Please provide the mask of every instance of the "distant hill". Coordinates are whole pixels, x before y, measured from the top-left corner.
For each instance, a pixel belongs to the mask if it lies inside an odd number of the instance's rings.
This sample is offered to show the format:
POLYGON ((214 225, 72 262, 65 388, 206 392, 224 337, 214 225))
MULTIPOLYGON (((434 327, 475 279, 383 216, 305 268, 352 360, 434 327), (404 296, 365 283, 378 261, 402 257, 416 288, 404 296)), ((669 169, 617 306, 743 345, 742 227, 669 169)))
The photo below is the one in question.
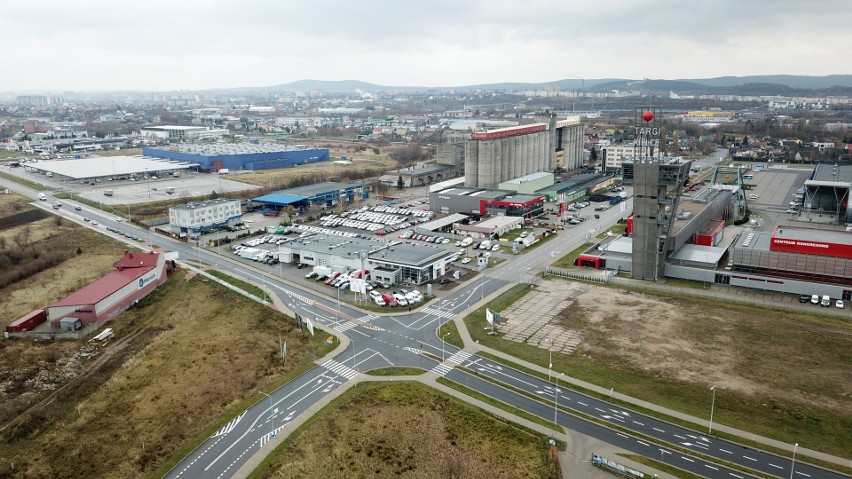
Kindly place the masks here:
POLYGON ((667 94, 671 91, 680 94, 782 95, 852 95, 852 75, 803 76, 799 75, 761 75, 737 77, 732 76, 698 79, 617 79, 613 78, 593 79, 566 79, 536 83, 511 82, 465 85, 448 87, 408 86, 387 86, 355 80, 332 81, 307 79, 284 84, 262 87, 227 88, 207 91, 226 92, 271 92, 320 90, 331 93, 378 92, 400 92, 404 93, 454 90, 458 92, 482 91, 531 90, 544 89, 557 84, 560 90, 606 91, 615 90, 636 90, 648 94, 667 94))

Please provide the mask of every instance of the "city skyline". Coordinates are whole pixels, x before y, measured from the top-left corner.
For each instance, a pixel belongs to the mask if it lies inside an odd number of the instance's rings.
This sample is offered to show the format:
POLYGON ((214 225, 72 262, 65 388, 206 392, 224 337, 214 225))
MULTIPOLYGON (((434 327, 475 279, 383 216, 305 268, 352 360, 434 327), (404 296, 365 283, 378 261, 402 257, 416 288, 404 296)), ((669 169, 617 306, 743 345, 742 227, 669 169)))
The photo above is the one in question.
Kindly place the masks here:
POLYGON ((784 74, 817 76, 846 73, 836 46, 852 44, 852 31, 843 28, 852 20, 852 12, 839 0, 807 2, 784 0, 769 5, 721 0, 675 8, 661 0, 638 3, 617 0, 577 5, 551 0, 525 2, 485 1, 400 4, 382 0, 364 4, 330 0, 295 5, 261 0, 237 4, 216 0, 201 5, 154 0, 123 11, 102 0, 71 2, 43 1, 36 7, 8 4, 0 21, 0 39, 16 48, 6 51, 7 65, 12 65, 0 79, 0 92, 26 92, 151 90, 161 91, 270 86, 306 79, 329 80, 357 80, 389 86, 447 87, 502 82, 547 82, 565 79, 640 78, 690 79, 711 77, 784 74))

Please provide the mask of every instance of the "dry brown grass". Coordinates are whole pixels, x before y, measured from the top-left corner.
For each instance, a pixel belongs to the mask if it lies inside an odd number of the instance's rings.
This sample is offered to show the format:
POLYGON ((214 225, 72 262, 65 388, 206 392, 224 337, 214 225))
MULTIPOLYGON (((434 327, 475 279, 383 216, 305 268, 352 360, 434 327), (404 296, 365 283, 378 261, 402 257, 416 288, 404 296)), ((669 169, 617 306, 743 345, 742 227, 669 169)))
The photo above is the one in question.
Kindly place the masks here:
MULTIPOLYGON (((327 350, 322 338, 306 338, 281 315, 198 277, 188 282, 182 273, 144 300, 141 306, 121 314, 111 324, 117 337, 104 347, 99 347, 97 357, 82 362, 82 374, 71 380, 57 378, 68 358, 86 341, 0 340, 0 458, 14 458, 14 463, 0 460, 0 477, 141 477, 163 463, 171 453, 192 442, 202 431, 231 414, 233 409, 258 389, 320 357, 327 350), (57 392, 35 390, 31 382, 36 376, 56 381, 57 392), (280 367, 278 334, 288 341, 288 366, 280 367)), ((49 249, 72 250, 72 257, 64 263, 0 290, 0 310, 6 323, 32 310, 44 307, 112 270, 112 263, 123 253, 125 246, 69 222, 47 218, 2 231, 0 237, 14 238, 26 229, 29 240, 49 249)), ((33 207, 12 195, 0 197, 0 217, 33 207)))
MULTIPOLYGON (((323 338, 306 337, 283 316, 198 277, 188 282, 182 272, 143 301, 140 307, 125 312, 109 325, 116 331, 116 340, 136 334, 116 351, 105 350, 112 356, 95 371, 72 381, 47 404, 41 403, 4 425, 0 457, 18 457, 16 469, 21 477, 141 477, 154 469, 181 447, 191 442, 207 428, 256 391, 267 386, 277 378, 325 353, 323 338), (279 333, 288 343, 288 363, 281 367, 278 346, 279 333)), ((0 463, 0 475, 9 471, 0 463)))
POLYGON ((550 461, 545 436, 501 421, 472 406, 418 383, 408 382, 362 383, 331 404, 280 446, 255 477, 298 478, 308 477, 337 478, 369 477, 374 478, 495 478, 548 477, 550 461))

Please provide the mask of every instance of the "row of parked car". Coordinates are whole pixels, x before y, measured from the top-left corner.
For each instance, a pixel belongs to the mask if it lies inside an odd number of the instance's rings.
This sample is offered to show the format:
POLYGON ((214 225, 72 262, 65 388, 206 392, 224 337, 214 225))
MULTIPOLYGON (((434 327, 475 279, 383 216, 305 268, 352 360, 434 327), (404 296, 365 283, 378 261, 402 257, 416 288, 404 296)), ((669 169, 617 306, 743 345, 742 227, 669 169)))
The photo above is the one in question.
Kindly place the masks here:
MULTIPOLYGON (((805 303, 818 304, 824 307, 831 307, 831 299, 829 295, 823 295, 820 299, 820 295, 814 294, 812 295, 800 295, 800 303, 805 303)), ((837 299, 835 302, 835 307, 839 309, 844 309, 844 301, 841 299, 837 299)))
MULTIPOLYGON (((262 244, 272 244, 281 245, 286 243, 292 240, 291 238, 286 238, 281 235, 266 235, 261 237, 255 238, 241 243, 240 246, 249 247, 255 247, 262 244)), ((290 234, 291 232, 288 228, 283 234, 290 234)))
POLYGON ((381 292, 373 290, 369 294, 374 303, 379 306, 397 307, 399 306, 403 307, 423 302, 423 295, 419 291, 413 290, 410 291, 403 289, 381 292))
POLYGON ((401 234, 400 237, 402 239, 409 239, 423 241, 431 243, 440 244, 448 244, 450 241, 450 239, 442 236, 432 236, 420 234, 416 234, 410 230, 401 234))
POLYGON ((421 210, 387 206, 377 206, 372 209, 372 211, 377 212, 394 214, 401 215, 412 215, 416 217, 426 219, 430 219, 434 216, 434 212, 421 210))

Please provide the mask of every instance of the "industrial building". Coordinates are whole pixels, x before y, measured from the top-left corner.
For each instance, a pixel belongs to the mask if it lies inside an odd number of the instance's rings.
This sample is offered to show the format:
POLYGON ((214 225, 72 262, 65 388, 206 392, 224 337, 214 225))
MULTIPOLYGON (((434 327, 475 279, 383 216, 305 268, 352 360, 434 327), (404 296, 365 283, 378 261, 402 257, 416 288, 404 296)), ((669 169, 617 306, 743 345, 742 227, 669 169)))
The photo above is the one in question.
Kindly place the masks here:
POLYGON ((281 168, 329 160, 329 150, 324 148, 310 148, 302 146, 287 146, 275 144, 265 144, 245 143, 233 144, 216 143, 212 144, 183 144, 174 149, 150 148, 143 148, 143 155, 151 157, 168 159, 197 164, 199 169, 203 171, 216 171, 227 170, 231 171, 246 170, 254 171, 275 168, 281 168))
POLYGON ((469 236, 480 239, 490 239, 496 236, 501 236, 510 231, 521 228, 523 224, 523 218, 508 216, 495 216, 479 222, 471 224, 457 224, 455 227, 456 234, 469 236))
POLYGON ((545 197, 541 195, 523 195, 511 190, 459 187, 453 187, 430 193, 430 208, 437 213, 444 214, 460 213, 480 216, 488 214, 524 217, 532 217, 541 214, 544 209, 545 197))
POLYGON ((171 232, 180 235, 204 232, 228 226, 233 226, 241 221, 242 215, 240 201, 222 198, 196 203, 190 203, 169 208, 169 220, 171 232))
POLYGON ((524 194, 533 194, 540 189, 553 185, 555 176, 552 172, 542 172, 533 173, 522 177, 502 182, 498 185, 498 189, 511 190, 524 194))
POLYGON ((124 256, 113 264, 115 271, 73 293, 67 297, 47 307, 47 320, 54 326, 58 325, 61 319, 71 317, 79 319, 83 325, 95 323, 101 325, 128 308, 135 302, 143 298, 167 279, 165 258, 163 254, 155 252, 125 252, 124 256))
POLYGON ((125 252, 124 256, 112 264, 116 270, 51 305, 45 310, 37 310, 17 320, 6 327, 6 337, 23 336, 32 331, 49 333, 59 331, 93 330, 110 320, 146 296, 166 280, 174 265, 166 262, 164 254, 153 252, 125 252))
POLYGON ((551 129, 553 132, 553 144, 552 149, 554 157, 553 167, 568 170, 573 170, 581 168, 585 165, 584 144, 584 128, 580 121, 580 116, 573 115, 561 120, 556 120, 555 114, 551 121, 551 129))
POLYGON ((810 179, 805 181, 804 190, 804 212, 813 215, 825 215, 835 219, 838 224, 852 223, 852 206, 849 201, 850 191, 852 184, 852 165, 842 165, 817 164, 810 179))
POLYGON ((563 181, 542 187, 533 193, 545 196, 548 201, 556 201, 564 204, 574 202, 597 191, 606 190, 610 189, 618 183, 618 179, 614 177, 605 175, 598 173, 585 173, 574 176, 563 181))
POLYGON ((458 176, 459 172, 457 167, 451 165, 433 164, 424 164, 411 167, 388 171, 378 179, 380 182, 391 187, 396 187, 401 177, 403 187, 422 186, 446 180, 458 176))
POLYGON ((539 123, 514 127, 496 129, 485 132, 476 132, 471 134, 470 139, 465 142, 465 186, 473 188, 496 188, 500 182, 537 172, 554 170, 551 136, 547 123, 539 123))
POLYGON ((363 184, 346 184, 334 182, 324 182, 311 185, 306 185, 287 189, 252 199, 251 202, 262 206, 265 214, 278 214, 287 207, 293 207, 299 212, 307 211, 313 206, 324 209, 328 209, 351 203, 359 199, 366 199, 369 195, 364 190, 363 184))
POLYGON ((41 160, 35 163, 26 163, 25 170, 52 176, 54 178, 61 181, 86 181, 122 179, 150 176, 178 176, 181 172, 197 167, 197 163, 149 158, 138 156, 113 156, 111 157, 97 157, 63 160, 41 160))
POLYGON ((370 278, 378 282, 393 285, 406 283, 421 284, 444 275, 450 258, 454 253, 449 250, 431 245, 417 244, 395 241, 387 243, 364 239, 329 236, 316 234, 296 239, 280 245, 278 251, 274 253, 282 263, 299 263, 314 266, 315 271, 338 271, 342 272, 366 269, 370 271, 370 278))
POLYGON ((217 140, 229 132, 225 129, 210 129, 206 127, 192 126, 160 125, 158 126, 149 126, 140 128, 140 132, 143 137, 161 140, 177 141, 196 140, 217 140))

